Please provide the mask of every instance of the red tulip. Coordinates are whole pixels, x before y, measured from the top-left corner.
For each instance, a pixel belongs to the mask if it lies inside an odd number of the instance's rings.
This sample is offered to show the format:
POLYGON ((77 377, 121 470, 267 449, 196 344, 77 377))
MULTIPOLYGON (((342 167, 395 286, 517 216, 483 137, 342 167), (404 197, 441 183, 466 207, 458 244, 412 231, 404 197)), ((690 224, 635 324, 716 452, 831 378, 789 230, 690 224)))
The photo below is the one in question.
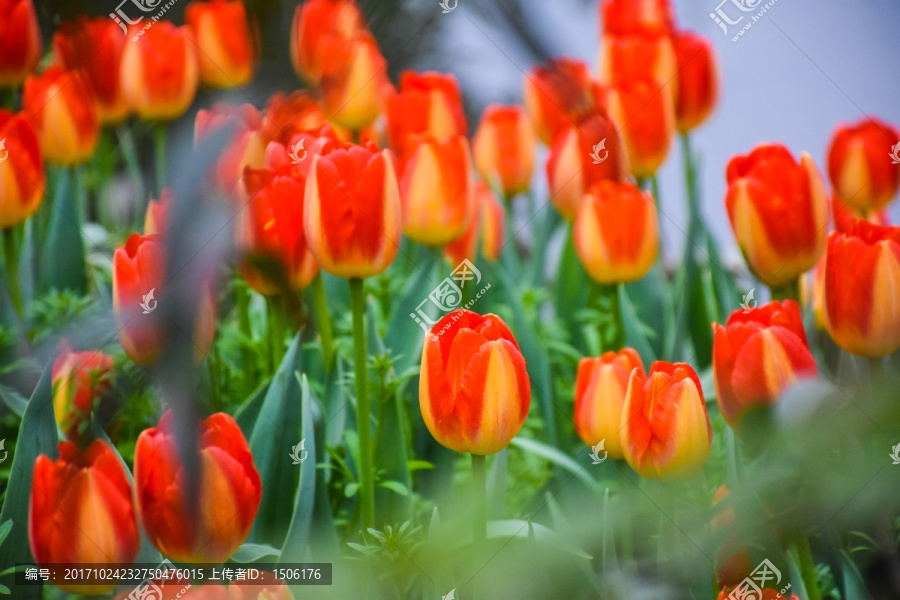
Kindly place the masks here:
POLYGON ((320 129, 327 123, 327 119, 315 97, 305 90, 300 90, 287 95, 282 92, 275 93, 269 100, 263 112, 264 116, 262 120, 262 134, 266 144, 272 141, 277 141, 286 145, 298 134, 320 129))
POLYGON ((892 151, 900 142, 900 134, 895 127, 874 119, 864 119, 854 125, 838 127, 834 135, 828 152, 828 174, 837 194, 844 203, 862 213, 876 212, 884 208, 896 194, 900 180, 900 164, 891 157, 892 151))
POLYGON ((632 173, 637 177, 652 177, 668 156, 675 130, 674 98, 669 94, 659 92, 659 85, 656 80, 644 78, 636 78, 617 82, 615 89, 615 101, 610 101, 610 113, 616 123, 621 125, 620 131, 628 154, 632 173))
POLYGON ((673 36, 673 41, 678 70, 677 94, 675 108, 676 124, 679 132, 686 133, 700 125, 708 118, 717 103, 719 90, 719 82, 718 67, 713 47, 707 38, 688 31, 679 31, 673 36))
POLYGON ((239 106, 217 103, 208 110, 199 110, 196 117, 194 133, 195 145, 201 144, 207 137, 223 127, 228 127, 232 133, 213 170, 212 177, 215 184, 220 190, 233 199, 239 197, 243 191, 241 181, 245 167, 257 168, 263 165, 265 154, 265 137, 259 113, 252 105, 246 104, 239 106))
POLYGON ((331 37, 337 43, 349 41, 359 34, 368 31, 364 18, 354 0, 311 0, 298 5, 293 17, 290 41, 290 54, 292 63, 299 76, 311 84, 318 84, 322 75, 323 63, 326 59, 325 53, 331 46, 323 42, 331 37))
POLYGON ((524 93, 524 105, 539 138, 546 144, 553 142, 561 131, 578 126, 597 112, 606 112, 605 90, 591 79, 590 71, 587 64, 580 60, 566 57, 550 60, 548 65, 535 67, 525 78, 524 93))
POLYGON ((42 55, 42 43, 40 30, 32 0, 0 0, 0 87, 11 87, 19 85, 36 67, 42 55))
POLYGON ((415 145, 415 134, 429 134, 437 139, 467 134, 467 123, 462 103, 462 99, 457 80, 453 75, 432 72, 420 73, 405 71, 400 75, 399 90, 388 95, 385 106, 388 138, 392 148, 401 156, 407 154, 407 145, 415 145))
POLYGON ((157 234, 164 235, 168 227, 168 223, 172 200, 172 196, 169 188, 164 188, 159 200, 151 200, 148 204, 145 215, 144 230, 144 235, 157 234))
POLYGON ((191 38, 198 48, 200 82, 214 87, 223 88, 243 86, 252 79, 256 58, 255 40, 248 25, 246 11, 242 0, 210 0, 190 2, 185 11, 186 31, 190 33, 191 38))
POLYGON ((602 30, 604 34, 625 35, 640 33, 670 34, 675 29, 675 21, 674 12, 668 0, 604 0, 601 9, 602 30))
POLYGON ((45 175, 43 161, 36 136, 27 119, 4 110, 0 110, 0 140, 4 140, 0 153, 4 160, 0 162, 0 229, 13 227, 22 223, 37 211, 42 202, 45 186, 45 175))
POLYGON ((678 88, 678 63, 672 37, 667 34, 652 34, 644 32, 625 36, 611 35, 604 36, 601 48, 600 61, 600 80, 610 86, 618 87, 633 80, 653 81, 651 88, 653 94, 665 94, 670 96, 674 102, 678 88))
POLYGON ((522 108, 518 106, 491 105, 485 111, 472 142, 475 164, 482 178, 501 191, 506 198, 511 198, 529 188, 533 171, 535 136, 531 123, 522 108))
POLYGON ((109 375, 113 367, 113 358, 98 351, 73 352, 65 340, 61 344, 60 353, 53 364, 51 376, 53 388, 54 411, 57 423, 69 439, 76 439, 82 424, 89 422, 95 402, 104 396, 110 389, 109 375))

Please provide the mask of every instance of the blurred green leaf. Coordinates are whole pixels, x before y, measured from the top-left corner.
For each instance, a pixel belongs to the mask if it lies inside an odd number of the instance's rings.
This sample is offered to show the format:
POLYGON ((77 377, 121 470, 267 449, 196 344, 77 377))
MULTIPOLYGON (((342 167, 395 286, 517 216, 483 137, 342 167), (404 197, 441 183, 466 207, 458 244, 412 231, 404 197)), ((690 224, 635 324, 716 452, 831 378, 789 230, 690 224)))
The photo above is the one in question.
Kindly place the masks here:
POLYGON ((262 544, 257 544, 247 543, 240 546, 230 557, 230 561, 241 563, 251 563, 266 557, 274 557, 280 554, 279 550, 270 546, 262 544))
POLYGON ((77 183, 72 180, 68 169, 62 169, 59 174, 53 205, 49 232, 43 244, 40 278, 42 289, 69 289, 82 295, 87 289, 87 276, 85 262, 85 253, 81 230, 81 220, 76 203, 77 183))
POLYGON ((590 487, 594 487, 595 483, 593 479, 586 473, 584 467, 565 454, 553 447, 530 439, 519 437, 514 437, 510 444, 549 461, 554 464, 571 473, 590 487))
POLYGON ((296 491, 293 511, 280 557, 280 562, 298 562, 303 560, 309 540, 315 498, 316 478, 316 441, 312 401, 307 378, 295 373, 301 392, 302 438, 305 442, 304 447, 308 455, 301 463, 299 485, 296 491))

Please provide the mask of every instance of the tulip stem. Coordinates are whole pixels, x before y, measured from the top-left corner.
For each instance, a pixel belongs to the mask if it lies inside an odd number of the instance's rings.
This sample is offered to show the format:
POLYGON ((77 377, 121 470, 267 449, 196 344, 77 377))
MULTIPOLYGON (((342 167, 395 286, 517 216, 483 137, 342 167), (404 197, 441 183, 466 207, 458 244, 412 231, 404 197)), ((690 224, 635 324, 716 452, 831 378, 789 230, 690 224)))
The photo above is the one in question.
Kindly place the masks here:
POLYGON ((354 360, 356 395, 356 405, 359 451, 360 511, 363 528, 371 527, 374 522, 374 480, 371 432, 370 422, 371 416, 368 393, 367 356, 365 321, 365 299, 362 279, 358 278, 349 279, 354 342, 354 360))
POLYGON ((783 286, 777 287, 770 287, 771 294, 773 299, 781 301, 791 299, 800 302, 800 279, 797 277, 783 286))
POLYGON ((799 561, 800 574, 807 592, 809 600, 822 600, 822 595, 819 587, 816 573, 815 562, 812 555, 809 538, 803 534, 798 541, 793 545, 799 561))
POLYGON ((322 348, 324 366, 326 371, 331 370, 334 353, 332 324, 328 310, 327 299, 322 275, 320 272, 314 279, 312 283, 312 299, 316 322, 322 348))
POLYGON ((279 296, 268 297, 267 307, 267 311, 269 334, 272 358, 272 372, 276 371, 284 355, 285 329, 284 315, 283 313, 284 305, 279 296))
POLYGON ((157 198, 161 197, 162 192, 165 186, 166 176, 165 155, 166 157, 166 126, 160 122, 154 127, 155 148, 156 185, 157 198))
POLYGON ((9 282, 8 287, 10 297, 14 308, 19 317, 23 318, 23 313, 18 275, 18 253, 16 245, 15 234, 15 229, 11 227, 2 229, 3 241, 3 248, 6 260, 7 273, 9 282))
POLYGON ((472 464, 474 493, 474 507, 475 517, 473 521, 473 538, 476 543, 483 542, 486 538, 487 517, 486 506, 486 459, 484 455, 472 454, 472 464))

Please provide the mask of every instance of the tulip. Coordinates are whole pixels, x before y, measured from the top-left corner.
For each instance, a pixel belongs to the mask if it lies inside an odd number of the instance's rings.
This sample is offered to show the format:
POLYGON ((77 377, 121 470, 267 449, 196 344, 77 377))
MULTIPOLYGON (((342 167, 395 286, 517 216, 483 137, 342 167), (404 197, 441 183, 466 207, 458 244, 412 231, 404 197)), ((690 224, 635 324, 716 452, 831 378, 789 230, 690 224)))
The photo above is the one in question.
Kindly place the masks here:
POLYGON ((372 124, 382 111, 385 96, 389 93, 390 85, 387 75, 386 62, 379 49, 375 39, 371 34, 363 33, 350 40, 335 40, 323 61, 323 70, 319 85, 325 110, 338 125, 356 131, 372 124))
POLYGON ((337 43, 351 40, 357 35, 368 31, 364 18, 354 0, 310 0, 299 5, 295 11, 290 36, 290 57, 295 70, 301 78, 312 84, 318 84, 322 75, 323 63, 326 59, 325 54, 329 46, 322 41, 332 37, 337 43))
POLYGON ((40 30, 32 0, 0 0, 0 87, 14 87, 22 83, 28 74, 34 71, 42 55, 42 43, 40 30))
POLYGON ((708 39, 692 32, 680 31, 674 35, 673 41, 678 71, 678 83, 675 107, 676 125, 679 132, 684 134, 702 124, 710 115, 718 100, 719 86, 718 67, 714 50, 708 39))
POLYGON ((199 74, 201 83, 218 88, 241 87, 252 79, 256 57, 255 43, 248 23, 243 0, 210 0, 190 2, 185 11, 186 30, 198 48, 199 74))
POLYGON ((598 112, 579 125, 566 128, 558 135, 551 146, 546 167, 549 188, 551 196, 550 200, 565 219, 571 222, 575 217, 581 200, 587 190, 594 184, 606 180, 620 183, 627 173, 628 159, 613 122, 605 114, 598 112))
POLYGON ((827 230, 828 204, 822 179, 810 156, 804 152, 798 164, 783 145, 762 145, 753 150, 749 155, 733 157, 727 166, 727 184, 726 206, 736 239, 750 268, 764 283, 773 288, 779 288, 794 281, 803 273, 813 267, 824 250, 827 230))
POLYGON ((479 181, 474 186, 475 214, 466 230, 461 236, 447 244, 444 248, 444 253, 452 264, 459 264, 466 260, 475 261, 479 238, 482 238, 482 252, 485 257, 493 261, 497 260, 503 240, 505 216, 505 209, 486 185, 479 181))
POLYGON ((42 201, 45 187, 45 175, 43 162, 37 138, 28 120, 22 116, 0 109, 0 139, 5 142, 0 149, 0 176, 0 229, 6 229, 21 224, 37 211, 42 201))
POLYGON ((714 324, 713 371, 717 402, 726 421, 736 430, 746 410, 773 404, 783 391, 799 379, 817 376, 817 368, 806 339, 799 304, 793 300, 786 300, 783 304, 776 301, 749 311, 740 308, 731 314, 725 326, 714 324))
POLYGON ((41 151, 48 162, 64 166, 71 166, 85 162, 92 154, 96 146, 99 134, 99 124, 94 107, 94 101, 89 88, 79 72, 68 72, 59 67, 50 67, 41 74, 29 76, 25 82, 23 94, 23 109, 30 122, 34 125, 41 151))
POLYGON ((139 41, 126 44, 120 70, 124 94, 130 106, 140 118, 151 121, 170 121, 179 117, 188 109, 195 97, 198 81, 198 67, 195 46, 182 29, 167 21, 159 21, 145 31, 139 41))
POLYGON ((241 544, 247 536, 255 518, 261 498, 261 481, 245 438, 234 419, 225 413, 216 413, 202 421, 199 428, 197 446, 199 474, 191 497, 187 497, 188 487, 175 432, 174 415, 169 410, 157 426, 143 431, 138 438, 134 458, 135 502, 138 518, 150 542, 164 555, 177 562, 194 563, 220 563, 227 559, 241 544), (191 507, 196 507, 196 514, 192 514, 191 507))
POLYGON ((650 368, 649 376, 645 378, 640 370, 632 371, 626 394, 621 437, 625 457, 630 466, 642 476, 652 479, 666 479, 686 477, 698 472, 708 457, 712 441, 712 432, 699 379, 695 371, 688 364, 657 361, 650 368))
POLYGON ((625 396, 632 371, 638 369, 642 377, 646 377, 642 361, 636 351, 630 348, 626 348, 618 352, 609 351, 597 358, 583 358, 579 363, 575 385, 574 419, 576 431, 582 440, 592 447, 602 441, 609 457, 621 460, 624 456, 620 436, 625 396))
POLYGON ((309 92, 301 90, 286 95, 282 92, 275 93, 267 103, 262 121, 262 135, 265 142, 278 141, 283 144, 287 144, 297 135, 301 133, 319 129, 328 122, 318 102, 309 92))
POLYGON ((674 12, 668 0, 605 0, 602 5, 601 12, 602 30, 604 34, 625 35, 640 33, 671 34, 675 27, 675 21, 674 12))
POLYGON ((620 125, 620 130, 629 159, 632 173, 638 178, 654 176, 656 172, 668 155, 675 132, 674 102, 672 95, 659 92, 659 86, 654 80, 638 78, 619 82, 615 88, 616 100, 610 103, 610 113, 616 123, 620 125))
POLYGON ((828 152, 828 173, 833 186, 841 200, 852 208, 863 213, 876 212, 882 209, 896 194, 900 180, 900 164, 895 164, 890 152, 900 141, 900 133, 893 127, 876 119, 864 119, 854 125, 843 125, 836 130, 828 152))
POLYGON ((592 81, 588 65, 582 61, 566 57, 560 57, 549 62, 548 66, 537 66, 525 77, 524 94, 524 105, 539 138, 548 146, 561 131, 577 125, 597 112, 605 110, 605 90, 598 84, 592 81))
POLYGON ((830 337, 843 349, 854 354, 875 358, 889 354, 900 348, 900 300, 896 291, 900 288, 900 227, 883 227, 858 219, 847 232, 834 232, 829 236, 826 256, 824 290, 825 324, 830 337))
POLYGON ((531 123, 521 107, 492 105, 485 110, 472 142, 475 164, 482 178, 496 188, 500 189, 506 198, 511 198, 529 188, 533 171, 535 136, 531 123))
POLYGON ((659 238, 656 206, 651 198, 631 183, 618 184, 610 181, 601 181, 591 187, 580 203, 573 230, 573 241, 577 253, 586 271, 596 282, 608 284, 632 281, 642 278, 650 269, 656 258, 659 247, 659 238))
POLYGON ((405 71, 400 75, 399 90, 388 95, 385 105, 388 138, 391 146, 401 157, 408 153, 407 146, 416 144, 413 138, 416 134, 429 134, 437 139, 467 134, 468 126, 463 108, 461 94, 457 80, 453 75, 428 72, 422 74, 411 71, 405 71))
POLYGON ((199 110, 196 117, 194 133, 195 145, 199 145, 216 131, 227 126, 232 133, 213 170, 212 177, 216 186, 230 197, 234 198, 239 197, 242 188, 240 184, 245 167, 257 168, 263 165, 265 154, 265 135, 261 132, 262 125, 259 113, 251 104, 236 106, 216 102, 210 110, 199 110))
POLYGON ((422 416, 429 431, 440 444, 455 451, 483 455, 493 454, 504 448, 522 427, 530 406, 530 382, 519 346, 506 324, 496 314, 481 315, 462 309, 444 316, 426 336, 421 362, 419 399, 422 416))
POLYGON ((92 17, 78 16, 74 22, 64 22, 53 36, 53 47, 56 60, 66 71, 80 71, 92 92, 98 117, 103 124, 117 124, 127 117, 129 109, 123 91, 120 74, 122 58, 127 40, 116 23, 106 16, 92 17))
MULTIPOLYGON (((32 476, 28 532, 31 552, 39 566, 49 566, 55 563, 107 564, 111 563, 130 564, 135 560, 140 546, 140 536, 137 526, 128 477, 115 451, 102 440, 94 440, 83 453, 72 441, 59 443, 59 459, 53 460, 42 454, 35 461, 32 476)), ((63 590, 80 594, 100 594, 113 589, 113 584, 73 585, 71 580, 62 579, 62 573, 58 572, 53 582, 63 590)))
POLYGON ((63 342, 60 354, 53 363, 51 375, 53 390, 53 399, 56 422, 69 439, 76 439, 81 425, 89 421, 95 399, 101 399, 110 389, 109 375, 113 367, 113 358, 98 351, 73 352, 66 342, 63 342))
POLYGON ((167 230, 172 200, 172 195, 167 187, 162 193, 159 200, 151 200, 148 204, 145 215, 144 232, 145 235, 156 234, 164 235, 167 230))
POLYGON ((466 229, 473 217, 474 209, 474 195, 471 160, 468 143, 464 136, 456 136, 440 140, 429 137, 421 141, 407 158, 401 162, 400 186, 403 216, 403 231, 410 239, 429 246, 442 246, 460 236, 466 229))
POLYGON ((668 35, 642 33, 622 36, 610 35, 604 36, 600 53, 600 80, 609 85, 617 87, 635 79, 654 82, 652 86, 652 94, 668 94, 674 101, 677 96, 678 84, 678 63, 672 38, 668 35))
POLYGON ((364 146, 336 143, 325 148, 322 154, 313 157, 306 183, 304 225, 307 242, 321 268, 334 275, 346 278, 364 278, 379 274, 393 262, 399 247, 401 231, 401 215, 399 191, 393 158, 388 150, 380 151, 371 143, 364 146))

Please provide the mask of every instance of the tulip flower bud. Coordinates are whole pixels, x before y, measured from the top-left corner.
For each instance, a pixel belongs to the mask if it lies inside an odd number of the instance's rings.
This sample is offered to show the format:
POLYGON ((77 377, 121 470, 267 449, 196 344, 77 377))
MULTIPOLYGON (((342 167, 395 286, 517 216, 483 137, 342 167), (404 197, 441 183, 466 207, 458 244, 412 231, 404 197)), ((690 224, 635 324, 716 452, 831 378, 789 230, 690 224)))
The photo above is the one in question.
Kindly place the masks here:
POLYGON ((657 361, 651 367, 649 376, 645 378, 640 370, 633 370, 627 390, 622 425, 622 443, 625 457, 630 466, 642 476, 652 479, 667 479, 687 477, 699 471, 708 458, 712 442, 712 432, 699 379, 695 371, 688 364, 657 361))
POLYGON ((636 79, 653 83, 650 87, 652 94, 666 94, 674 101, 677 95, 678 83, 678 63, 672 38, 669 34, 641 32, 627 35, 607 35, 603 37, 600 52, 600 80, 607 85, 618 87, 636 79))
POLYGON ((537 66, 525 77, 524 90, 524 105, 538 136, 545 144, 550 145, 561 131, 576 126, 596 112, 605 110, 605 91, 600 85, 593 82, 587 64, 580 60, 566 57, 560 57, 549 62, 547 66, 537 66))
POLYGON ((667 158, 675 131, 674 99, 672 95, 660 91, 660 86, 654 79, 636 78, 617 82, 615 89, 614 99, 609 102, 611 116, 616 124, 620 126, 620 132, 630 160, 631 170, 635 177, 652 177, 667 158))
POLYGON ((405 71, 400 75, 399 90, 388 95, 385 107, 389 144, 400 157, 408 154, 407 145, 415 145, 415 135, 432 135, 436 140, 459 135, 468 135, 468 126, 463 108, 461 94, 457 80, 453 75, 432 72, 420 73, 405 71))
POLYGON ((476 166, 482 178, 493 187, 500 190, 507 199, 529 189, 533 172, 535 136, 531 123, 521 107, 492 105, 485 110, 473 140, 473 150, 476 166))
POLYGON ((89 422, 95 401, 103 397, 110 389, 109 375, 113 367, 113 358, 98 351, 73 352, 64 340, 61 344, 61 352, 53 363, 51 376, 53 389, 54 411, 57 423, 69 439, 75 440, 83 423, 89 422))
POLYGON ((776 288, 786 285, 814 266, 824 249, 827 231, 828 203, 822 179, 810 156, 803 152, 799 165, 783 145, 763 145, 756 148, 749 155, 733 157, 727 166, 727 183, 726 206, 735 236, 750 269, 768 286, 776 288))
POLYGON ((818 375, 816 364, 808 346, 799 305, 793 300, 786 300, 783 304, 776 301, 749 311, 740 309, 733 312, 724 327, 714 323, 713 371, 717 402, 726 421, 736 430, 745 412, 751 408, 773 404, 784 390, 799 379, 818 375))
POLYGON ((298 75, 308 83, 315 85, 319 83, 322 73, 327 47, 322 41, 332 37, 338 42, 349 41, 357 35, 368 31, 364 18, 354 0, 312 0, 302 3, 296 8, 292 22, 290 38, 290 55, 293 66, 298 75))
POLYGON ((241 544, 248 535, 257 513, 261 497, 261 480, 244 436, 232 417, 223 413, 216 413, 202 421, 199 428, 197 446, 199 474, 193 494, 189 499, 185 471, 174 429, 174 414, 169 410, 157 426, 143 431, 137 439, 134 460, 135 498, 138 517, 149 541, 163 554, 175 561, 189 563, 219 563, 225 561, 241 544), (191 514, 191 507, 196 507, 196 514, 191 514))
MULTIPOLYGON (((135 560, 140 546, 140 536, 137 526, 128 477, 115 451, 102 440, 94 440, 83 453, 72 441, 59 443, 59 459, 53 460, 42 454, 35 461, 32 477, 28 533, 31 552, 39 566, 48 566, 59 563, 107 564, 111 563, 130 564, 135 560)), ((53 581, 58 588, 77 594, 101 594, 112 589, 115 584, 75 585, 57 572, 53 581)))
POLYGON ((36 135, 27 120, 21 116, 0 109, 0 139, 6 143, 0 144, 0 170, 0 223, 0 229, 13 227, 22 223, 37 211, 42 202, 45 188, 45 174, 43 162, 36 135))
POLYGON ((210 0, 190 2, 185 11, 186 30, 198 48, 199 74, 201 83, 218 88, 242 87, 252 79, 256 58, 255 44, 247 19, 245 8, 242 0, 210 0))
POLYGON ((719 82, 718 67, 713 47, 707 38, 688 31, 680 31, 674 35, 673 41, 678 71, 677 77, 678 81, 675 107, 676 125, 679 132, 686 133, 700 125, 709 117, 717 102, 719 90, 719 82))
POLYGON ((834 189, 841 200, 855 210, 863 213, 876 212, 884 208, 896 194, 900 180, 900 163, 892 158, 892 150, 894 155, 900 154, 900 134, 895 127, 874 119, 865 119, 852 126, 841 126, 836 130, 828 152, 828 173, 834 189))
POLYGON ((481 315, 461 309, 443 317, 426 336, 421 363, 419 397, 421 412, 427 428, 437 441, 451 450, 481 455, 493 454, 503 449, 522 427, 530 407, 530 382, 519 346, 506 324, 494 314, 481 315))
POLYGON ((36 67, 42 55, 42 43, 39 25, 32 0, 5 0, 0 3, 0 87, 9 87, 18 86, 36 67))
POLYGON ((597 358, 584 358, 580 361, 576 377, 575 388, 574 420, 577 433, 584 442, 593 447, 602 440, 609 457, 617 460, 624 457, 621 440, 621 424, 626 392, 632 371, 638 369, 642 377, 646 377, 642 361, 636 351, 630 348, 626 348, 618 352, 609 351, 597 358))
POLYGON ((390 89, 385 60, 374 37, 368 33, 360 34, 349 40, 330 40, 334 42, 323 61, 323 69, 319 86, 325 111, 336 124, 352 130, 360 130, 374 122, 383 109, 384 100, 390 89))
POLYGON ((675 26, 674 12, 668 0, 605 0, 601 6, 601 28, 604 34, 625 35, 640 33, 669 34, 674 30, 675 26))
POLYGON ((145 235, 157 234, 164 235, 168 227, 168 223, 172 199, 172 194, 168 188, 164 188, 159 200, 151 200, 148 204, 145 215, 144 232, 145 235))

